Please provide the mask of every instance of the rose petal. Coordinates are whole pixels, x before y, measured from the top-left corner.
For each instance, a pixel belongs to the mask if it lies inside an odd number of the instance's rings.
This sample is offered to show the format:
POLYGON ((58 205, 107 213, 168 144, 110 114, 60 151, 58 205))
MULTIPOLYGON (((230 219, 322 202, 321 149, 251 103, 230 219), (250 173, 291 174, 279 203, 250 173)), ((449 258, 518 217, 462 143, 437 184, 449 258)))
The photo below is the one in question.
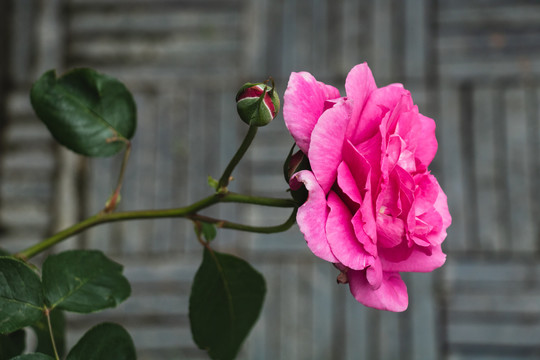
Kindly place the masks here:
POLYGON ((380 257, 384 271, 413 272, 429 272, 442 266, 446 260, 446 256, 442 251, 441 246, 432 246, 428 252, 418 248, 413 248, 407 258, 397 262, 389 260, 385 255, 380 257))
POLYGON ((351 103, 346 101, 342 101, 323 113, 314 128, 311 137, 311 142, 309 146, 308 155, 312 169, 318 182, 325 193, 328 193, 336 178, 337 169, 342 159, 342 149, 345 136, 346 126, 350 119, 351 103))
POLYGON ((381 171, 384 178, 387 178, 394 168, 400 156, 402 149, 402 139, 397 135, 393 135, 389 137, 389 141, 385 147, 383 156, 381 158, 381 171))
MULTIPOLYGON (((423 236, 422 237, 432 245, 440 245, 443 241, 446 236, 446 232, 443 228, 443 220, 441 215, 434 209, 431 211, 429 211, 421 215, 416 219, 418 228, 419 221, 428 225, 430 231, 423 236)), ((415 234, 420 234, 420 229, 415 229, 415 234)))
POLYGON ((417 216, 422 214, 428 211, 433 207, 438 195, 440 188, 434 176, 428 173, 425 173, 414 176, 414 180, 416 187, 414 194, 415 212, 417 216))
POLYGON ((383 278, 383 273, 382 264, 379 258, 377 258, 374 263, 370 267, 366 269, 366 278, 368 282, 371 286, 373 290, 377 290, 382 284, 383 278))
POLYGON ((405 284, 397 272, 383 272, 382 282, 378 289, 374 290, 366 277, 366 271, 361 271, 349 270, 347 275, 351 292, 357 301, 367 306, 382 310, 386 310, 390 311, 399 312, 406 310, 408 306, 408 298, 407 289, 405 284))
POLYGON ((345 162, 341 162, 338 167, 337 176, 337 182, 340 189, 354 202, 360 204, 363 202, 356 180, 353 176, 349 168, 345 162))
MULTIPOLYGON (((379 179, 381 175, 381 135, 378 131, 374 136, 361 143, 357 145, 353 145, 352 141, 346 140, 350 148, 354 149, 357 154, 362 156, 368 163, 370 165, 371 169, 372 188, 376 190, 379 179)), ((345 159, 346 154, 344 154, 345 159)))
POLYGON ((376 200, 376 205, 377 215, 382 214, 389 215, 393 217, 399 217, 402 213, 402 205, 400 202, 400 180, 397 171, 393 171, 389 177, 385 181, 380 184, 380 190, 378 196, 376 200))
POLYGON ((445 230, 450 226, 452 222, 452 218, 449 212, 448 208, 447 197, 446 195, 440 187, 440 186, 435 178, 435 181, 439 189, 438 195, 436 200, 434 204, 434 207, 439 214, 441 215, 443 222, 443 230, 445 230))
POLYGON ((290 77, 287 88, 284 95, 284 102, 283 111, 285 123, 287 127, 300 149, 307 155, 309 147, 312 132, 316 124, 324 109, 324 104, 326 100, 340 97, 339 91, 335 88, 317 81, 312 75, 306 72, 301 72, 297 73, 293 72, 290 77))
MULTIPOLYGON (((389 111, 383 118, 379 127, 383 140, 383 146, 384 148, 385 144, 389 139, 390 135, 393 135, 396 131, 398 124, 403 113, 409 112, 414 106, 411 95, 407 92, 408 93, 403 94, 394 108, 389 111)), ((383 148, 383 153, 385 149, 383 148)))
POLYGON ((353 104, 352 117, 353 121, 348 125, 347 136, 349 139, 355 132, 361 122, 361 115, 363 111, 365 103, 373 91, 377 89, 377 87, 371 71, 366 62, 357 65, 351 69, 347 76, 345 86, 347 98, 353 101, 354 105, 353 104))
MULTIPOLYGON (((351 220, 357 240, 362 244, 365 251, 369 254, 374 257, 378 257, 377 244, 377 237, 375 220, 372 214, 366 215, 361 207, 353 216, 351 220)), ((363 205, 367 204, 367 202, 364 202, 363 205)), ((365 209, 368 206, 364 206, 365 209)))
POLYGON ((400 244, 404 240, 405 230, 405 224, 403 220, 386 214, 378 213, 376 218, 377 228, 377 234, 378 244, 384 247, 394 247, 400 244))
POLYGON ((373 257, 366 252, 361 244, 357 239, 351 221, 352 215, 343 202, 332 190, 328 195, 328 205, 330 209, 326 225, 326 235, 332 252, 339 262, 349 268, 357 270, 361 270, 365 268, 373 262, 373 257))
POLYGON ((423 165, 422 170, 427 168, 435 156, 438 147, 438 143, 436 139, 435 132, 436 125, 434 120, 425 116, 421 114, 418 114, 418 120, 421 124, 421 128, 418 132, 419 135, 415 153, 416 158, 418 159, 421 165, 423 165))
POLYGON ((402 96, 410 93, 400 84, 392 84, 372 91, 365 104, 360 118, 354 117, 354 124, 349 125, 347 136, 355 146, 372 137, 379 132, 379 126, 382 120, 387 113, 396 107, 402 96))
POLYGON ((372 168, 370 164, 367 160, 354 146, 350 141, 345 141, 343 147, 342 156, 344 161, 347 165, 360 191, 362 197, 363 197, 367 187, 372 185, 367 181, 370 180, 370 173, 372 168))
MULTIPOLYGON (((426 236, 426 238, 430 243, 434 245, 438 245, 442 243, 445 239, 447 235, 446 230, 451 223, 452 219, 450 213, 448 212, 447 197, 437 183, 439 190, 438 196, 433 208, 434 210, 440 217, 442 224, 438 223, 436 224, 437 226, 431 233, 426 236)), ((438 218, 433 215, 435 220, 436 218, 438 222, 438 218)))
POLYGON ((317 182, 312 172, 305 170, 294 174, 290 181, 290 187, 294 190, 299 188, 302 182, 308 191, 308 199, 303 205, 299 207, 297 215, 297 220, 300 230, 303 234, 309 248, 315 255, 329 262, 336 262, 338 261, 333 254, 328 243, 325 230, 328 213, 325 195, 323 191, 317 182))

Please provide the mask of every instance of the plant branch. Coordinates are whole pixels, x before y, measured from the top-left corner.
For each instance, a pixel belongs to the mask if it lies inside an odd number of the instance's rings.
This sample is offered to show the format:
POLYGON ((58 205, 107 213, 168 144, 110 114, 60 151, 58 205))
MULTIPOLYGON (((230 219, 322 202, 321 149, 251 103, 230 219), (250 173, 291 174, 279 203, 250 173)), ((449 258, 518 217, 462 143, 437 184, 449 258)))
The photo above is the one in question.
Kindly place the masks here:
POLYGON ((115 190, 107 202, 106 206, 103 210, 103 212, 108 213, 112 212, 117 206, 124 177, 127 164, 131 151, 131 142, 125 139, 126 147, 120 170, 119 177, 117 183, 116 189, 115 190))
POLYGON ((273 207, 293 208, 298 206, 297 202, 293 199, 281 198, 273 198, 253 196, 245 195, 232 192, 228 192, 222 195, 220 202, 231 203, 242 203, 273 207))
POLYGON ((188 216, 191 220, 196 221, 200 221, 213 224, 220 228, 231 229, 242 231, 258 233, 274 233, 283 232, 289 229, 295 222, 296 218, 297 208, 295 208, 287 220, 283 223, 279 225, 273 226, 253 226, 236 223, 218 219, 213 218, 202 215, 196 214, 188 216))
MULTIPOLYGON (((28 259, 66 239, 96 225, 106 223, 127 220, 169 218, 181 217, 188 218, 195 215, 199 211, 221 202, 238 203, 244 203, 276 207, 283 207, 296 208, 297 204, 293 200, 250 196, 233 193, 216 193, 185 207, 170 209, 147 210, 116 212, 112 213, 100 212, 70 227, 65 229, 42 241, 26 249, 19 252, 15 256, 24 260, 28 259)), ((251 231, 248 226, 238 224, 228 223, 227 228, 234 228, 245 231, 251 231)), ((267 231, 268 232, 278 232, 276 231, 267 231)))
POLYGON ((233 157, 226 168, 219 180, 218 185, 216 190, 219 192, 227 192, 227 187, 229 183, 230 177, 233 171, 236 166, 240 161, 252 142, 256 134, 258 127, 254 126, 250 126, 248 132, 245 137, 242 143, 233 157))

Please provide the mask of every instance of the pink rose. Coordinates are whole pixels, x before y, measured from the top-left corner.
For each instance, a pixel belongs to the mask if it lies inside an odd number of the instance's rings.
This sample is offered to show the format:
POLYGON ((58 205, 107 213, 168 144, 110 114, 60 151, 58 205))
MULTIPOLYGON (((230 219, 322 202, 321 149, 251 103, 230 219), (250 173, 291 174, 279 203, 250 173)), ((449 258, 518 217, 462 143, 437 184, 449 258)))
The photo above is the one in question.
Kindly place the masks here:
POLYGON ((291 189, 295 190, 304 185, 309 194, 307 201, 298 209, 297 222, 308 246, 315 255, 334 264, 341 272, 338 281, 349 284, 351 293, 360 302, 367 306, 392 311, 404 311, 408 305, 407 290, 399 272, 429 272, 443 265, 446 257, 441 248, 451 221, 446 196, 428 168, 437 151, 434 120, 420 114, 409 93, 401 84, 392 84, 378 89, 368 65, 365 63, 356 66, 349 72, 345 85, 347 96, 341 98, 338 89, 318 81, 308 72, 292 73, 284 97, 284 116, 286 125, 301 151, 308 156, 311 169, 297 172, 290 179, 291 189))

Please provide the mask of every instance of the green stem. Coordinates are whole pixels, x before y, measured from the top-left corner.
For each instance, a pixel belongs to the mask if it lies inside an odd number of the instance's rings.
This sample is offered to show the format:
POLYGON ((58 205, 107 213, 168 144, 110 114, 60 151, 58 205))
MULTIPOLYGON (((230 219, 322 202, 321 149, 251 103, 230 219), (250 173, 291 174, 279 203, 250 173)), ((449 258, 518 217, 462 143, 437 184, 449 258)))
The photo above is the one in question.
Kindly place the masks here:
MULTIPOLYGON (((292 200, 250 196, 233 193, 216 193, 190 205, 182 208, 149 210, 130 211, 107 213, 103 211, 59 232, 52 236, 14 255, 22 259, 28 259, 55 245, 60 242, 87 229, 100 224, 125 220, 185 217, 194 216, 200 210, 221 202, 244 203, 276 207, 285 207, 294 208, 298 205, 292 200)), ((242 225, 238 224, 238 230, 244 230, 239 228, 242 225)), ((247 226, 245 231, 250 231, 247 226)))
POLYGON ((116 188, 115 190, 109 199, 103 211, 106 212, 113 212, 116 207, 118 203, 118 200, 122 186, 126 168, 127 164, 131 151, 131 142, 126 139, 126 148, 124 154, 118 179, 116 188))
POLYGON ((250 126, 248 132, 239 148, 229 163, 218 182, 217 191, 220 192, 226 192, 230 177, 233 171, 236 166, 240 161, 252 142, 256 134, 258 127, 254 126, 250 126))
POLYGON ((295 208, 287 220, 283 223, 279 225, 273 226, 253 226, 236 223, 213 218, 201 215, 195 214, 188 217, 194 221, 200 221, 215 224, 218 228, 232 229, 242 231, 257 233, 266 233, 264 234, 283 232, 288 230, 295 222, 296 218, 297 208, 295 208))
POLYGON ((272 198, 252 196, 240 194, 232 192, 228 192, 222 195, 220 202, 242 203, 273 207, 277 207, 290 208, 297 207, 297 202, 292 199, 276 198, 272 198))

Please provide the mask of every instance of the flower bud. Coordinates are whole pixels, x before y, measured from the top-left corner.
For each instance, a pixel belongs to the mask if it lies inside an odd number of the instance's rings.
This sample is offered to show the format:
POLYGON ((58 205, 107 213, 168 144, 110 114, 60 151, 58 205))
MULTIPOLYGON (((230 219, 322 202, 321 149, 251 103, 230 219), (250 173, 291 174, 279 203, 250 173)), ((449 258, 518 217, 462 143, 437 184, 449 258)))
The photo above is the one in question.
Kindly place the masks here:
MULTIPOLYGON (((289 182, 293 174, 302 170, 311 170, 311 169, 308 157, 300 150, 293 154, 294 144, 289 153, 283 167, 285 180, 289 182)), ((294 200, 296 200, 299 204, 303 204, 307 199, 308 193, 305 187, 301 185, 301 187, 295 190, 291 189, 291 194, 294 200)))
POLYGON ((264 126, 271 122, 276 116, 280 108, 280 102, 277 93, 274 89, 272 81, 272 87, 264 83, 247 83, 243 85, 236 95, 237 110, 240 117, 244 122, 251 126, 264 126))
POLYGON ((293 154, 291 149, 291 151, 285 162, 283 167, 285 180, 288 182, 294 173, 303 170, 311 170, 309 161, 307 156, 300 150, 293 154))

